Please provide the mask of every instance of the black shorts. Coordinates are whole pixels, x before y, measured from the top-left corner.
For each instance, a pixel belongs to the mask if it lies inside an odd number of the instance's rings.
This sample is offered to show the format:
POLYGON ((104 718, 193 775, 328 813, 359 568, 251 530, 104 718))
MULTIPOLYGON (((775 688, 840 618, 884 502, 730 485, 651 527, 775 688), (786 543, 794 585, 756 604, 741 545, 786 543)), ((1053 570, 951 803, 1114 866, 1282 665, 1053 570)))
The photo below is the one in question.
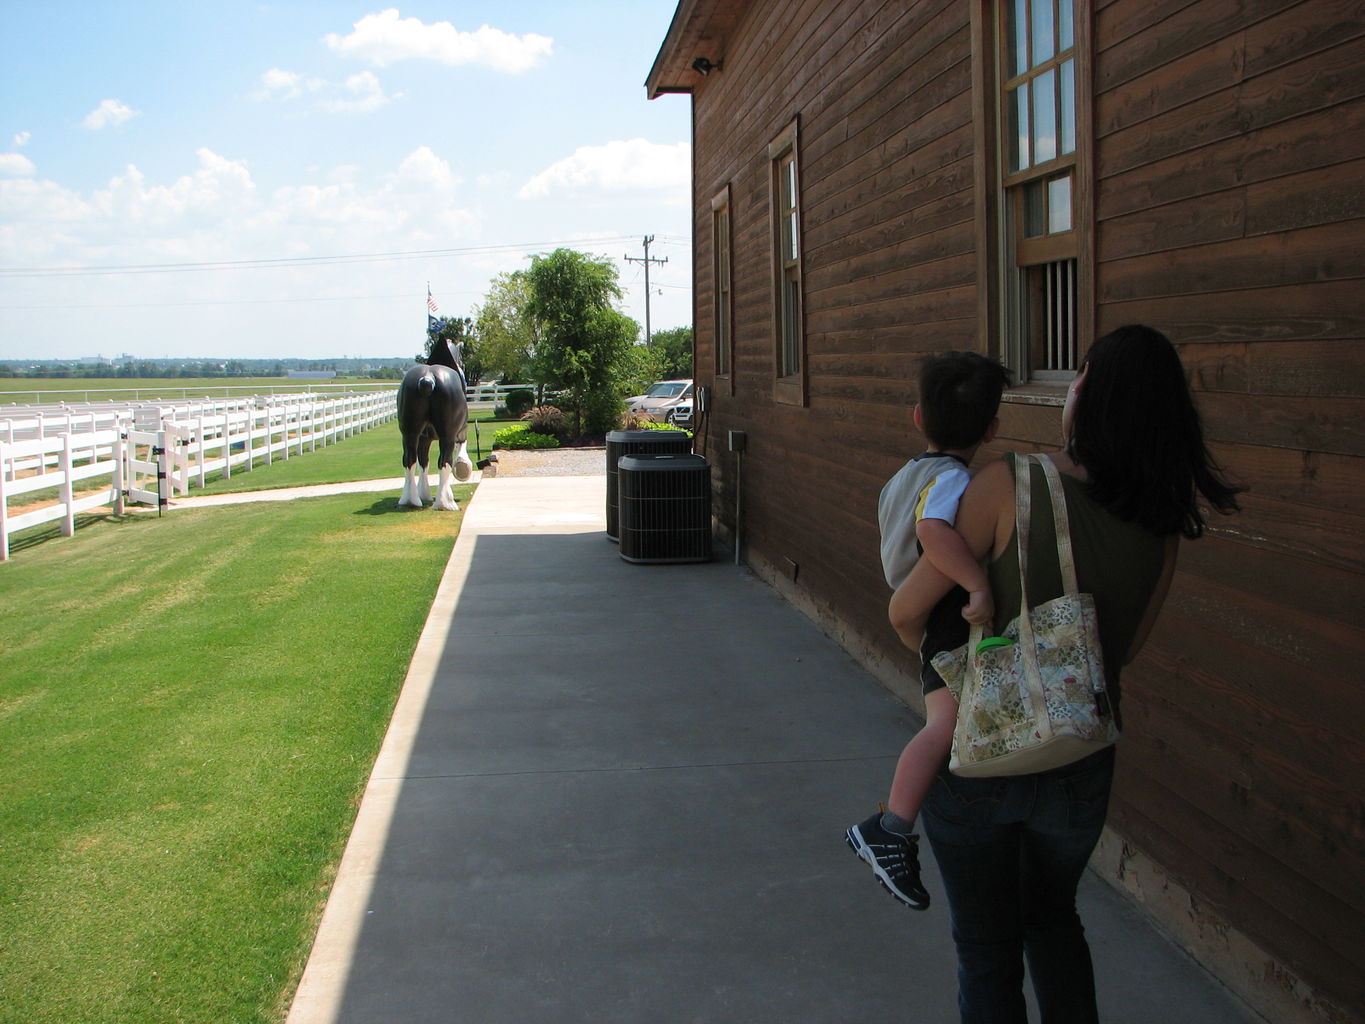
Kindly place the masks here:
POLYGON ((925 694, 947 685, 930 663, 933 656, 944 651, 950 651, 967 643, 970 635, 970 624, 960 615, 968 600, 968 593, 961 587, 954 587, 932 610, 926 624, 925 634, 920 648, 922 689, 925 694))

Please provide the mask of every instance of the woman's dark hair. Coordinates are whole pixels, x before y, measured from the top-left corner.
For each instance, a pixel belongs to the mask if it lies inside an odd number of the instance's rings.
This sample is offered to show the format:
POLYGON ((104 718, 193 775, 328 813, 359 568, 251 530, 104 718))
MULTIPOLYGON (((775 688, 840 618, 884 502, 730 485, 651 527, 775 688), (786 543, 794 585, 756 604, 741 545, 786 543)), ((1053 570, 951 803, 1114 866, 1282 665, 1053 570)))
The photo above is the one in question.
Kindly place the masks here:
POLYGON ((1149 326, 1131 325, 1116 329, 1095 342, 1084 361, 1085 378, 1073 408, 1067 453, 1088 471, 1090 493, 1113 514, 1163 536, 1178 532, 1191 539, 1202 535, 1205 523, 1198 501, 1199 494, 1218 512, 1226 514, 1238 509, 1235 496, 1241 489, 1227 483, 1205 445, 1201 423, 1176 349, 1165 335, 1149 326))

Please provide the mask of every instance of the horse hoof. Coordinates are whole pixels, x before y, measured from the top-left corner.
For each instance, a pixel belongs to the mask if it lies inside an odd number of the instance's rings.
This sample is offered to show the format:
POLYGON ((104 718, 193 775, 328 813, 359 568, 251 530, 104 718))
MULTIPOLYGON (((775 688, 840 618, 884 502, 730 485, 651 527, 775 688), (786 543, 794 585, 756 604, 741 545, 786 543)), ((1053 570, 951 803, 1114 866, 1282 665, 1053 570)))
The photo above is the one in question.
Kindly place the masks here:
POLYGON ((472 464, 464 461, 457 461, 454 466, 454 474, 456 479, 462 482, 469 480, 472 475, 472 464))

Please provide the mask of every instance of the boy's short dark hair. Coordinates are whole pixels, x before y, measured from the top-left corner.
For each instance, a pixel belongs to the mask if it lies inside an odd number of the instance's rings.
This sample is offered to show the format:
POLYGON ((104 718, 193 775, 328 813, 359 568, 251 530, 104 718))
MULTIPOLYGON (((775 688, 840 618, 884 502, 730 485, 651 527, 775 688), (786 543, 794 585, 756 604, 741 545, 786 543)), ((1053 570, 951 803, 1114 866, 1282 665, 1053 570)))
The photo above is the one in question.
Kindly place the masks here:
POLYGON ((924 431, 930 442, 942 449, 952 450, 969 448, 981 442, 997 412, 1002 392, 1010 383, 1010 373, 997 362, 974 352, 951 351, 925 358, 920 369, 919 395, 924 431))

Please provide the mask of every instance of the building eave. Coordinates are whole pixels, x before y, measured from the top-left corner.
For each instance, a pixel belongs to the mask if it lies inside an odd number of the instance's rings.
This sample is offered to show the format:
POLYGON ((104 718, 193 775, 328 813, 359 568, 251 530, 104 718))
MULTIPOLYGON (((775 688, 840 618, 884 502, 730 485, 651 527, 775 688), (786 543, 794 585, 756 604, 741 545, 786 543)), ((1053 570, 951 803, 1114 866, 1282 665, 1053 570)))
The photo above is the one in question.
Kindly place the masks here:
POLYGON ((719 67, 723 62, 726 43, 747 6, 747 0, 680 0, 667 33, 645 83, 648 98, 653 99, 664 94, 692 92, 705 76, 693 69, 693 63, 701 56, 719 67))

